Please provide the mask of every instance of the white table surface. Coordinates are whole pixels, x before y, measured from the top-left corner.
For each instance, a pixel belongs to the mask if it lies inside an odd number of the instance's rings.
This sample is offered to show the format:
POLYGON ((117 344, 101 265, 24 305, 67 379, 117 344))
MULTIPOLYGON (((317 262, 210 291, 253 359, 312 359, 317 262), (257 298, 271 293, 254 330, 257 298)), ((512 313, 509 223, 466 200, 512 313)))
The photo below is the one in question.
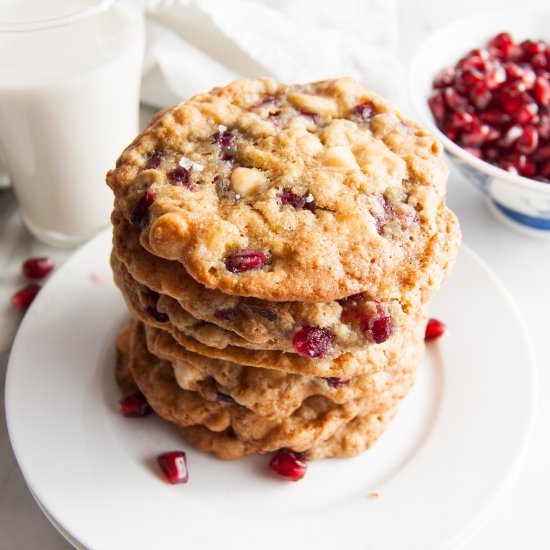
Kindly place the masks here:
MULTIPOLYGON (((508 229, 495 220, 486 209, 477 190, 453 168, 449 184, 448 203, 460 219, 464 241, 472 247, 499 276, 516 301, 524 317, 532 339, 538 363, 540 395, 534 434, 523 468, 509 495, 483 527, 463 546, 463 550, 550 550, 550 319, 550 242, 531 240, 508 229)), ((22 226, 13 195, 8 191, 0 191, 0 535, 0 550, 61 550, 72 548, 48 522, 34 502, 22 478, 9 444, 4 417, 4 375, 9 351, 20 317, 9 305, 9 296, 24 283, 19 274, 21 262, 29 256, 47 254, 60 264, 72 251, 53 249, 34 240, 22 226)), ((447 0, 399 0, 400 56, 406 64, 416 47, 427 33, 452 20, 479 11, 517 6, 516 0, 462 0, 458 2, 447 0)), ((544 5, 540 2, 523 0, 522 6, 544 5)), ((468 304, 472 309, 472 316, 476 315, 475 304, 468 304)), ((441 514, 445 513, 445 503, 441 503, 441 514)))

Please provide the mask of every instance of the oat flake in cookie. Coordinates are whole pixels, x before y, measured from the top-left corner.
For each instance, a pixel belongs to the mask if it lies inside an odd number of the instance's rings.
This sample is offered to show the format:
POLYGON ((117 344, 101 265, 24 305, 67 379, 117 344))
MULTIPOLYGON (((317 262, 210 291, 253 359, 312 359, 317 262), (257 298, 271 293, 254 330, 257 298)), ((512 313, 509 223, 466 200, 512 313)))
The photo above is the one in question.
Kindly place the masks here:
POLYGON ((447 174, 440 143, 414 123, 404 119, 383 100, 346 78, 297 86, 280 85, 269 79, 240 80, 197 96, 159 114, 122 155, 107 180, 116 195, 116 208, 141 232, 140 243, 154 255, 181 262, 191 276, 204 285, 232 295, 251 296, 273 301, 327 301, 365 292, 374 297, 387 295, 390 287, 405 295, 413 288, 438 287, 454 257, 459 228, 444 203, 447 174), (448 256, 434 259, 435 242, 442 234, 437 221, 443 218, 456 227, 448 237, 455 245, 444 248, 448 256))

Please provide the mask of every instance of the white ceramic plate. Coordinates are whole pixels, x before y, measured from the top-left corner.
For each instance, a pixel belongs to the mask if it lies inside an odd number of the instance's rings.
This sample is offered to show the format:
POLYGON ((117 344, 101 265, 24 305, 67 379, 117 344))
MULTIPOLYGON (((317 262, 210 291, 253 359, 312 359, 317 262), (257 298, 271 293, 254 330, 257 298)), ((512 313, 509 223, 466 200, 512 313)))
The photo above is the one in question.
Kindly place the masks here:
POLYGON ((289 484, 270 475, 267 468, 268 457, 255 457, 228 463, 194 450, 181 439, 177 430, 154 416, 143 419, 126 419, 117 413, 118 392, 113 377, 115 334, 127 318, 123 302, 112 282, 108 265, 110 234, 104 233, 77 252, 55 273, 25 316, 12 350, 6 382, 6 413, 12 445, 28 485, 57 527, 84 547, 96 550, 187 548, 202 549, 278 549, 292 547, 327 549, 425 550, 448 548, 467 537, 495 506, 517 473, 532 426, 535 397, 535 369, 525 329, 512 302, 498 281, 474 254, 463 246, 454 274, 431 306, 432 314, 448 323, 449 332, 430 347, 417 384, 387 432, 371 450, 357 458, 312 462, 303 481, 289 484), (170 486, 161 479, 154 461, 157 453, 180 448, 187 450, 190 479, 187 485, 170 486), (378 491, 379 499, 369 498, 370 491, 378 491))

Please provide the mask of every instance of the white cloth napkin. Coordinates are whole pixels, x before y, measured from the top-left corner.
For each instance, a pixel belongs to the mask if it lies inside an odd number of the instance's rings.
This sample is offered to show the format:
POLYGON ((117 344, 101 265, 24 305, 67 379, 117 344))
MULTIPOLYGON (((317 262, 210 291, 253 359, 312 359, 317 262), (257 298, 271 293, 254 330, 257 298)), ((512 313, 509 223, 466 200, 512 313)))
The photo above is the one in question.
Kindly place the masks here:
POLYGON ((147 18, 147 40, 142 87, 142 101, 158 108, 176 103, 194 94, 229 82, 239 77, 270 76, 281 82, 296 83, 342 76, 352 76, 366 87, 396 101, 402 100, 403 71, 394 54, 397 34, 397 20, 395 0, 142 0, 147 18))

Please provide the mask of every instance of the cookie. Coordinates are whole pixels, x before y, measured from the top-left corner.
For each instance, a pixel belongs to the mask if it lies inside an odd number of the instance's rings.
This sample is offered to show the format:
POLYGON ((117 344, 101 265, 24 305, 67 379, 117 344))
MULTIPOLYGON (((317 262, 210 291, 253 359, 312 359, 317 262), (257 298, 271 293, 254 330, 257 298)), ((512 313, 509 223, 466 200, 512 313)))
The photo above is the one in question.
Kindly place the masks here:
MULTIPOLYGON (((315 396, 305 400, 302 404, 291 416, 280 421, 267 419, 257 415, 242 406, 218 400, 213 402, 204 399, 198 393, 184 390, 177 385, 171 364, 151 354, 147 347, 141 322, 133 322, 128 350, 122 350, 123 361, 122 366, 130 372, 136 384, 145 396, 151 406, 160 416, 182 428, 201 425, 214 432, 232 433, 238 439, 254 446, 255 452, 268 452, 284 448, 291 448, 301 453, 316 444, 329 438, 345 424, 360 414, 367 414, 362 399, 350 401, 341 405, 335 404, 323 396, 315 396)), ((118 379, 126 376, 118 372, 118 379)), ((394 407, 401 397, 396 397, 394 407)))
MULTIPOLYGON (((396 413, 398 405, 380 414, 361 414, 342 426, 331 436, 325 440, 318 442, 313 446, 301 453, 305 459, 310 460, 325 458, 348 457, 355 456, 368 449, 384 432, 396 413)), ((226 460, 234 460, 259 452, 255 444, 252 442, 239 440, 230 429, 223 432, 214 432, 203 426, 198 425, 182 428, 183 434, 188 441, 201 450, 214 453, 218 458, 226 460)))
POLYGON ((189 99, 157 116, 123 153, 106 179, 115 195, 115 209, 141 231, 140 243, 154 255, 179 262, 197 282, 225 293, 274 301, 330 301, 363 292, 380 298, 396 291, 403 296, 412 289, 438 288, 456 252, 459 233, 456 220, 444 204, 447 173, 440 143, 416 124, 405 119, 386 102, 348 78, 286 87, 270 79, 240 80, 189 99), (438 228, 438 217, 451 229, 447 235, 438 228))
MULTIPOLYGON (((112 219, 114 228, 112 265, 114 271, 129 273, 134 281, 160 294, 158 308, 168 313, 174 323, 184 332, 183 325, 188 325, 189 318, 178 324, 174 314, 178 311, 173 300, 177 300, 182 310, 179 314, 185 317, 185 312, 195 318, 231 331, 243 339, 239 345, 256 349, 277 349, 294 353, 292 337, 300 327, 317 327, 330 332, 332 339, 329 355, 336 355, 348 351, 359 350, 373 343, 380 342, 400 330, 406 312, 398 299, 376 300, 363 293, 347 299, 328 302, 268 302, 263 300, 233 296, 205 287, 194 280, 179 263, 156 257, 149 253, 140 245, 138 232, 117 212, 113 212, 112 219), (384 331, 373 330, 374 323, 384 318, 389 319, 390 328, 384 331)), ((201 325, 202 338, 199 334, 192 335, 205 344, 222 347, 230 342, 220 333, 213 334, 206 340, 206 329, 201 325)), ((129 286, 137 286, 126 277, 129 286)), ((407 303, 406 310, 411 309, 407 303)))
POLYGON ((425 321, 419 323, 415 333, 399 347, 388 350, 386 354, 372 355, 373 361, 363 373, 349 378, 343 378, 297 375, 276 370, 238 365, 230 361, 208 358, 198 354, 187 352, 180 347, 176 355, 173 348, 153 344, 152 349, 156 355, 172 362, 177 382, 182 388, 198 392, 209 400, 223 399, 240 404, 262 416, 277 418, 288 416, 308 398, 315 395, 323 395, 338 405, 359 398, 370 402, 369 409, 382 410, 386 403, 397 395, 405 396, 414 382, 417 368, 421 361, 424 347, 423 337, 425 321))

